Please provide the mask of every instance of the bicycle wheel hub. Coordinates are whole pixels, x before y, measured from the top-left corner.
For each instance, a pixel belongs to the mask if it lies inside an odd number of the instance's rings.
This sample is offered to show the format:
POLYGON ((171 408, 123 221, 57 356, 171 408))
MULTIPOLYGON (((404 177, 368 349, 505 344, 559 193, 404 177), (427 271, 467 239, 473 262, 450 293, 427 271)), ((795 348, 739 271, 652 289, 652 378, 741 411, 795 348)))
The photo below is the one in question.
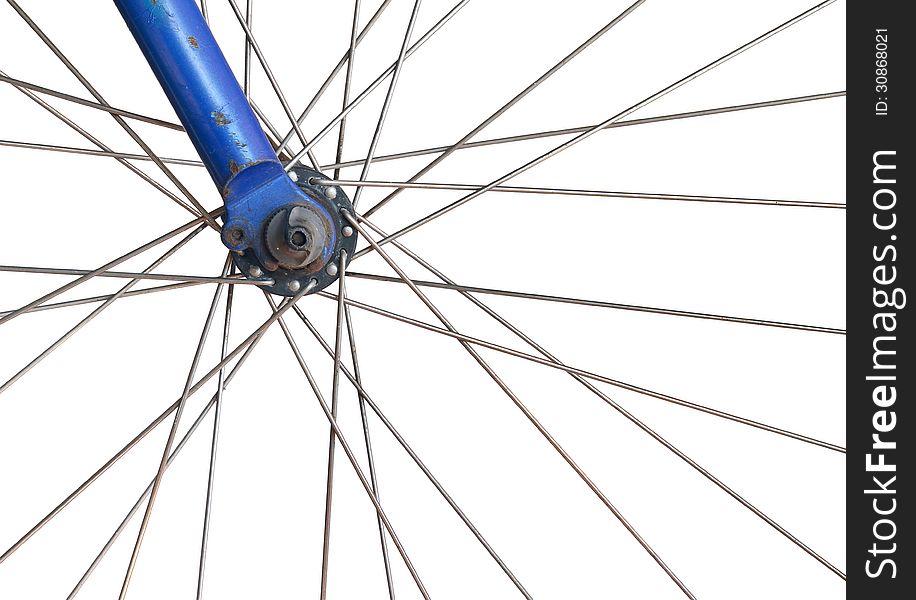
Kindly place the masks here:
POLYGON ((274 284, 265 288, 273 293, 290 296, 315 279, 314 292, 329 286, 337 277, 336 263, 343 250, 351 257, 355 250, 357 235, 342 216, 343 211, 353 211, 348 197, 336 186, 327 187, 311 184, 312 179, 325 179, 320 172, 304 168, 293 168, 281 187, 296 188, 292 197, 276 194, 274 189, 256 189, 244 199, 226 203, 226 222, 223 228, 223 243, 236 253, 234 259, 238 269, 250 279, 273 280, 274 284), (250 196, 262 194, 270 196, 266 198, 250 196))

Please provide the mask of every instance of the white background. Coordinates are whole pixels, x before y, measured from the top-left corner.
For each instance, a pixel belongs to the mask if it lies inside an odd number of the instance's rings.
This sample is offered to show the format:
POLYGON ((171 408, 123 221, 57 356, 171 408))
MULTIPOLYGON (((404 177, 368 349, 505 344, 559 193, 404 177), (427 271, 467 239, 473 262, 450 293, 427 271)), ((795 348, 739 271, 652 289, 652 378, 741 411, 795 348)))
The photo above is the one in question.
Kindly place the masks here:
MULTIPOLYGON (((489 193, 406 237, 403 242, 459 283, 845 328, 844 210, 489 193)), ((684 596, 455 340, 353 310, 365 387, 535 598, 678 598, 684 596)), ((202 286, 120 300, 0 396, 0 551, 5 550, 180 394, 214 288, 202 286)), ((484 350, 483 355, 698 598, 844 598, 844 583, 561 371, 484 350)), ((480 298, 569 364, 844 446, 844 336, 495 297, 480 298)), ((227 391, 223 407, 205 598, 318 597, 329 426, 278 328, 273 327, 227 391)), ((844 202, 845 101, 834 100, 604 131, 512 181, 519 185, 844 202)), ((379 145, 379 154, 453 143, 625 8, 630 2, 573 0, 561 3, 473 0, 405 65, 379 145)), ((650 0, 481 134, 482 138, 598 123, 802 11, 811 0, 753 2, 650 0)), ((189 220, 188 214, 112 159, 0 147, 0 263, 92 269, 189 220)), ((845 567, 844 455, 599 384, 604 391, 841 569, 845 567)), ((375 417, 370 418, 383 506, 433 598, 515 598, 519 593, 375 417)), ((64 599, 155 471, 168 430, 162 426, 0 567, 0 599, 64 599)), ((844 89, 844 3, 837 3, 633 115, 642 117, 844 89)), ((170 119, 176 118, 112 4, 23 1, 22 5, 113 106, 170 119)), ((209 418, 167 472, 130 589, 129 598, 194 598, 212 422, 209 418)), ((260 1, 255 4, 255 34, 297 115, 348 46, 352 3, 260 1)), ((338 447, 329 588, 330 598, 387 598, 374 510, 338 447)), ((89 96, 7 5, 0 8, 0 68, 11 76, 85 97, 89 96)), ((1 327, 0 380, 5 381, 94 308, 86 305, 22 316, 1 327)), ((563 137, 457 152, 424 180, 484 184, 565 141, 563 137)), ((90 144, 13 88, 1 84, 0 139, 86 147, 90 144)), ((356 53, 353 90, 362 91, 396 56, 413 2, 395 0, 356 53)), ((428 293, 461 331, 528 352, 534 351, 453 292, 433 290, 428 293)), ((138 514, 78 597, 116 598, 140 521, 138 514)), ((460 197, 460 192, 406 191, 378 214, 374 222, 390 232, 460 197)), ((349 296, 432 323, 436 321, 405 286, 350 279, 349 296)), ((226 255, 216 235, 207 230, 159 271, 216 276, 226 255)), ((68 281, 67 277, 2 273, 0 310, 14 309, 68 281)), ((364 157, 388 83, 384 83, 348 119, 345 159, 364 157)), ((106 114, 52 99, 53 104, 117 151, 140 151, 106 114)), ((238 288, 229 346, 234 347, 270 315, 259 291, 238 288)), ((242 34, 227 3, 210 0, 213 28, 234 68, 241 74, 242 34)), ((331 361, 292 314, 287 320, 326 397, 330 397, 331 361)), ((365 452, 354 390, 343 382, 339 422, 365 469, 365 452)), ((183 134, 140 123, 135 127, 163 156, 195 157, 183 134)), ((341 108, 342 73, 303 127, 307 135, 317 133, 341 108)), ((260 69, 255 69, 253 97, 284 133, 289 124, 260 69)), ((299 304, 333 344, 335 302, 311 296, 299 304)), ((403 181, 429 161, 428 157, 374 164, 370 178, 403 181)), ((209 209, 220 199, 202 168, 174 169, 209 209)), ((388 542, 398 598, 420 597, 402 561, 388 542)), ((447 0, 422 3, 415 39, 452 7, 447 0)), ((107 279, 80 286, 61 300, 116 291, 125 281, 107 279)), ((221 308, 197 377, 218 362, 221 308)), ((180 435, 216 389, 213 382, 189 401, 180 435)), ((380 259, 367 256, 352 269, 392 275, 380 259)), ((392 257, 417 279, 434 278, 392 248, 392 257)), ((324 165, 333 160, 336 132, 315 148, 324 165)), ((167 245, 122 266, 142 271, 167 245)), ((363 210, 383 196, 380 190, 365 190, 363 210)), ((360 22, 365 23, 379 3, 366 1, 360 22)), ((148 173, 167 181, 150 163, 138 163, 148 173)))

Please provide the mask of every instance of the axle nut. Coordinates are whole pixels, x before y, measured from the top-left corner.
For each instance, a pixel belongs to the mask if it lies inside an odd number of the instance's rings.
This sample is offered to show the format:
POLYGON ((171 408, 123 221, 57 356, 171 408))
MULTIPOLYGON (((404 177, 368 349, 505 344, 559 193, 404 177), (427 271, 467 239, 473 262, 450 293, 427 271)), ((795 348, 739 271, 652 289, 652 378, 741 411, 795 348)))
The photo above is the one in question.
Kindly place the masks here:
MULTIPOLYGON (((310 206, 299 204, 285 207, 276 213, 269 221, 265 229, 265 242, 270 253, 282 267, 292 269, 301 269, 316 261, 333 241, 333 226, 321 212, 310 206)), ((319 269, 322 265, 316 265, 313 270, 319 269)))

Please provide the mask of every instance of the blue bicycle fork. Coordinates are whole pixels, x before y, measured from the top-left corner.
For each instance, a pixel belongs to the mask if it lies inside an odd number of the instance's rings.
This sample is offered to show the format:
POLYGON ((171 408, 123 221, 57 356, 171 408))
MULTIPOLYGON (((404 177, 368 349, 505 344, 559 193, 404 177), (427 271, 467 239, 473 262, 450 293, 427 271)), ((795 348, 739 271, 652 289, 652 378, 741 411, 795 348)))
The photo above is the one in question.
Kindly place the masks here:
POLYGON ((337 277, 333 265, 343 249, 352 256, 357 238, 340 213, 353 207, 339 188, 325 188, 311 183, 312 178, 324 178, 319 172, 297 166, 288 173, 284 169, 194 0, 114 0, 213 180, 222 197, 225 208, 222 241, 233 252, 236 264, 247 277, 274 280, 268 290, 289 296, 313 282, 312 292, 324 288, 337 277))

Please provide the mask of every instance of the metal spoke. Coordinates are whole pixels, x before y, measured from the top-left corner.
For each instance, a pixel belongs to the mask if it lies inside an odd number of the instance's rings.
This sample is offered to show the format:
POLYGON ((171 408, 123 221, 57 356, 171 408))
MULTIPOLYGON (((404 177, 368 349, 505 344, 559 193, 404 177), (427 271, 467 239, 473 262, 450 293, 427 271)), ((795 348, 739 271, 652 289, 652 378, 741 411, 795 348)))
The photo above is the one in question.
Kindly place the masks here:
MULTIPOLYGON (((847 334, 845 329, 748 318, 662 308, 548 295, 455 284, 412 279, 413 283, 418 286, 494 295, 534 300, 631 311, 643 312, 675 316, 771 327, 843 335, 847 334)), ((363 279, 403 284, 401 278, 358 272, 350 272, 347 276, 363 279)))
MULTIPOLYGON (((390 106, 401 72, 418 13, 422 0, 415 0, 406 32, 402 43, 389 86, 380 114, 360 176, 361 180, 366 179, 371 165, 390 106)), ((361 196, 362 188, 357 187, 352 204, 356 207, 361 196)))
MULTIPOLYGON (((342 107, 345 109, 349 102, 356 48, 364 33, 368 31, 390 0, 385 0, 370 20, 363 32, 358 34, 358 23, 361 5, 361 0, 355 0, 349 48, 336 69, 326 78, 327 85, 339 71, 339 67, 346 59, 346 71, 342 107)), ((321 598, 326 597, 327 572, 329 542, 331 485, 333 476, 333 464, 334 436, 331 430, 329 444, 328 485, 326 496, 326 510, 325 533, 322 562, 321 598)), ((345 277, 345 251, 340 259, 339 278, 338 326, 342 309, 346 326, 354 368, 358 378, 359 369, 355 341, 349 308, 341 299, 346 298, 345 277)), ((371 486, 373 495, 378 499, 377 477, 365 409, 365 403, 360 396, 359 403, 364 439, 366 445, 371 486)), ((394 590, 384 526, 380 516, 376 515, 388 591, 390 600, 394 600, 394 590)), ((340 336, 338 332, 335 351, 335 368, 333 386, 332 411, 336 419, 336 403, 337 399, 340 362, 339 341, 340 336)), ((342 158, 345 137, 346 117, 340 123, 336 156, 338 163, 342 158)), ((300 117, 304 120, 311 107, 311 103, 300 117)), ((313 103, 326 88, 326 84, 316 94, 313 103)), ((334 177, 339 176, 339 170, 335 170, 334 177)))
MULTIPOLYGON (((520 186, 495 186, 489 192, 559 195, 631 199, 736 204, 813 208, 846 209, 846 203, 762 198, 704 195, 661 194, 654 193, 520 186)), ((365 180, 316 179, 312 182, 321 185, 328 185, 437 190, 475 190, 481 188, 480 184, 466 184, 419 182, 413 183, 365 180)), ((13 141, 0 139, 0 146, 52 151, 136 160, 151 160, 147 155, 103 151, 72 147, 13 141)), ((183 159, 162 157, 163 162, 185 166, 204 167, 200 160, 183 159)), ((362 160, 351 163, 341 163, 321 167, 325 170, 364 164, 362 160)), ((377 157, 375 162, 381 161, 383 157, 377 157)))
MULTIPOLYGON (((330 428, 329 436, 326 491, 321 572, 320 595, 321 600, 325 600, 327 596, 327 584, 331 535, 331 514, 333 502, 333 492, 336 439, 333 428, 330 428)), ((334 363, 333 368, 331 410, 332 419, 337 420, 339 394, 339 380, 341 364, 341 351, 343 338, 344 311, 346 260, 346 251, 342 250, 339 262, 339 286, 335 335, 334 363)))
MULTIPOLYGON (((364 389, 356 365, 352 374, 343 366, 342 371, 356 388, 361 401, 361 412, 363 410, 364 430, 368 431, 368 427, 365 423, 365 405, 369 406, 384 425, 404 449, 457 515, 524 596, 530 599, 530 595, 518 579, 483 536, 412 448, 406 441, 364 389)), ((294 307, 294 311, 329 355, 333 358, 333 352, 331 348, 301 309, 294 307)), ((373 463, 370 450, 370 468, 373 463)))
MULTIPOLYGON (((257 280, 247 279, 240 275, 232 277, 216 277, 140 272, 104 271, 96 276, 111 278, 124 278, 142 280, 160 280, 205 283, 224 283, 269 286, 273 284, 273 280, 257 280)), ((14 265, 0 265, 0 272, 8 272, 42 274, 83 275, 93 272, 85 269, 76 269, 22 266, 14 265)))
MULTIPOLYGON (((846 97, 846 91, 832 92, 720 107, 694 111, 669 114, 645 118, 623 120, 608 124, 602 129, 610 129, 647 124, 734 112, 802 103, 811 101, 846 97)), ((594 125, 585 126, 493 138, 476 141, 468 141, 455 150, 460 150, 500 144, 511 143, 582 133, 592 129, 594 125)), ((375 162, 381 162, 441 153, 447 150, 452 146, 438 146, 428 148, 385 155, 380 155, 375 158, 375 162)), ((334 169, 362 166, 364 158, 321 166, 323 171, 334 169)))
MULTIPOLYGON (((81 320, 31 361, 0 386, 0 395, 4 392, 23 376, 41 362, 87 324, 100 314, 131 288, 139 282, 141 278, 132 278, 129 282, 88 315, 81 320)), ((148 266, 141 274, 147 274, 161 264, 190 241, 206 227, 204 225, 200 225, 148 266)))
MULTIPOLYGON (((393 63, 328 124, 299 152, 295 155, 285 167, 287 171, 291 170, 313 146, 332 130, 350 112, 358 105, 389 76, 394 72, 397 63, 393 63)), ((467 4, 470 0, 461 0, 444 16, 434 25, 416 42, 406 52, 404 59, 408 58, 426 42, 462 8, 467 4)))
MULTIPOLYGON (((292 124, 295 132, 300 141, 303 145, 307 145, 308 142, 297 121, 284 94, 277 81, 269 64, 265 58, 250 28, 246 22, 245 17, 234 0, 227 0, 245 33, 248 45, 255 54, 267 78, 285 113, 292 124)), ((308 155, 311 162, 316 170, 320 167, 317 160, 310 151, 308 155)))
MULTIPOLYGON (((167 233, 141 246, 62 286, 19 308, 8 313, 0 319, 0 325, 7 322, 90 279, 91 279, 163 242, 168 240, 202 223, 206 218, 200 217, 167 233)), ((210 214, 216 216, 222 213, 222 208, 210 214)))
MULTIPOLYGON (((350 306, 461 341, 519 358, 617 387, 721 418, 831 450, 842 453, 847 452, 844 447, 719 410, 628 383, 572 366, 558 364, 539 357, 498 344, 436 326, 389 311, 373 305, 347 298, 345 302, 350 306)), ((336 295, 325 292, 318 292, 320 296, 336 300, 336 295)))
POLYGON ((248 102, 255 114, 261 121, 264 126, 265 133, 277 153, 278 158, 283 162, 290 159, 279 147, 279 132, 266 115, 250 96, 248 102))
POLYGON ((200 0, 200 7, 202 15, 205 21, 209 23, 209 12, 208 7, 207 0, 200 0))
MULTIPOLYGON (((26 312, 37 312, 100 302, 107 300, 113 296, 113 294, 107 294, 81 298, 72 300, 46 304, 36 307, 26 312)), ((190 287, 196 285, 201 285, 197 282, 179 282, 181 283, 169 284, 136 290, 132 290, 125 293, 121 296, 122 299, 151 293, 161 292, 190 287)), ((0 317, 6 316, 14 311, 9 310, 7 311, 0 311, 0 317)))
MULTIPOLYGON (((148 161, 152 160, 147 155, 87 149, 67 146, 45 144, 7 140, 0 139, 0 146, 5 146, 26 149, 32 149, 85 155, 148 161)), ((166 163, 187 166, 203 167, 203 163, 199 160, 195 160, 161 157, 161 160, 166 163)))
MULTIPOLYGON (((300 125, 303 124, 308 115, 323 95, 339 72, 349 62, 350 54, 349 49, 341 58, 337 64, 325 80, 297 120, 300 125)), ((390 4, 391 0, 384 0, 363 29, 359 34, 356 40, 356 45, 358 45, 369 31, 381 15, 385 8, 390 4)), ((295 132, 291 129, 281 142, 278 150, 281 151, 285 149, 293 137, 295 132)))
MULTIPOLYGON (((355 60, 355 49, 359 41, 358 32, 358 23, 361 4, 361 0, 355 0, 354 5, 354 11, 352 21, 350 43, 348 52, 345 56, 347 58, 347 63, 342 102, 342 109, 345 109, 349 102, 352 81, 353 67, 355 60)), ((346 118, 341 120, 339 129, 336 156, 335 160, 339 163, 342 159, 346 126, 346 118)), ((334 173, 335 178, 339 176, 339 168, 334 173)))
MULTIPOLYGON (((345 302, 352 306, 383 316, 477 346, 483 347, 580 376, 688 408, 721 418, 845 454, 846 448, 837 445, 712 408, 704 405, 692 402, 585 370, 554 362, 504 346, 459 333, 446 328, 442 328, 370 305, 347 298, 345 302)), ((395 246, 418 261, 422 260, 397 241, 395 246)), ((386 235, 379 227, 367 221, 362 221, 381 236, 386 235)), ((321 296, 336 299, 335 296, 326 292, 318 292, 321 296)), ((412 288, 416 287, 412 281, 406 284, 412 288)))
MULTIPOLYGON (((198 214, 206 217, 213 227, 219 230, 219 226, 209 213, 187 188, 158 157, 143 139, 130 126, 121 115, 110 113, 115 120, 128 135, 134 140, 187 199, 199 212, 198 214)), ((111 106, 64 54, 37 25, 21 7, 13 0, 6 0, 10 5, 45 44, 101 105, 111 106)))
MULTIPOLYGON (((510 100, 433 160, 413 175, 407 182, 413 183, 437 165, 506 112, 563 67, 628 16, 647 0, 637 0, 609 22, 510 100)), ((399 194, 402 188, 397 188, 364 213, 366 217, 370 216, 399 194)), ((359 179, 366 179, 367 163, 363 169, 364 175, 359 179)))
MULTIPOLYGON (((593 127, 499 178, 487 185, 402 228, 379 241, 381 246, 441 216, 515 177, 527 171, 554 156, 587 139, 610 124, 620 120, 723 64, 729 60, 797 23, 836 1, 834 0, 825 0, 818 4, 691 73, 593 127)), ((371 249, 368 248, 354 254, 354 260, 371 249)))
MULTIPOLYGON (((366 408, 366 398, 362 391, 362 382, 358 357, 354 326, 349 305, 344 302, 344 314, 353 368, 353 376, 350 380, 355 380, 357 387, 358 401, 364 441, 366 448, 370 479, 373 493, 379 499, 379 492, 374 454, 372 445, 366 408)), ((387 587, 390 600, 395 598, 394 586, 384 526, 380 518, 376 514, 380 540, 380 546, 387 587)), ((302 318, 314 335, 316 332, 307 321, 301 311, 294 309, 297 314, 302 318)), ((346 299, 346 289, 344 285, 340 293, 346 299)), ((323 337, 318 340, 323 343, 323 337)))
MULTIPOLYGON (((842 203, 739 197, 690 195, 662 194, 557 188, 510 186, 495 186, 488 191, 493 192, 538 194, 654 200, 757 205, 842 209, 846 209, 846 204, 842 203)), ((358 180, 325 179, 314 178, 311 182, 320 185, 332 185, 408 189, 443 190, 477 190, 483 186, 476 184, 370 181, 358 180)))
MULTIPOLYGON (((89 133, 61 112, 46 102, 32 91, 14 85, 14 87, 71 128, 103 151, 108 152, 113 152, 110 148, 89 133)), ((179 197, 143 171, 123 158, 118 158, 117 161, 186 210, 196 216, 199 214, 195 208, 179 197)), ((4 74, 0 70, 0 75, 4 74)))
MULTIPOLYGON (((805 552, 844 580, 846 579, 845 573, 831 563, 783 527, 773 519, 723 482, 650 427, 580 375, 569 373, 573 378, 627 419, 669 450, 734 499, 805 552)), ((462 290, 461 294, 550 361, 560 366, 565 366, 561 361, 528 336, 470 293, 462 290)), ((426 269, 448 284, 455 284, 452 280, 417 255, 398 244, 399 248, 426 269)))
MULTIPOLYGON (((544 426, 492 368, 468 342, 461 340, 461 345, 519 409, 563 459, 636 540, 657 564, 681 590, 689 599, 696 600, 692 593, 649 543, 643 538, 618 509, 597 486, 544 426)), ((348 212, 343 212, 344 217, 361 233, 364 238, 391 268, 404 280, 414 293, 449 331, 456 333, 455 329, 448 320, 420 289, 414 285, 401 269, 388 255, 375 240, 371 238, 355 217, 348 212)))
POLYGON ((128 118, 179 131, 184 131, 184 127, 179 124, 108 106, 48 88, 5 76, 0 74, 0 81, 6 82, 11 84, 18 88, 23 88, 38 92, 71 102, 106 112, 119 115, 128 118))
MULTIPOLYGON (((211 441, 208 478, 198 574, 196 599, 201 600, 202 596, 211 513, 217 449, 221 416, 222 401, 226 380, 224 368, 219 369, 216 398, 214 404, 214 420, 211 441)), ((228 348, 228 339, 234 293, 234 284, 228 286, 223 327, 220 360, 225 359, 228 348)), ((230 276, 234 270, 234 263, 232 263, 229 272, 230 276)))
MULTIPOLYGON (((247 35, 245 37, 243 75, 243 92, 250 102, 251 77, 251 55, 252 47, 250 39, 247 35)), ((245 23, 249 31, 253 29, 253 10, 254 0, 246 0, 246 4, 245 23)))
MULTIPOLYGON (((418 589, 425 600, 431 599, 415 568, 400 540, 393 528, 377 497, 372 492, 371 485, 365 476, 356 458, 332 414, 330 409, 300 352, 284 320, 278 315, 278 322, 296 359, 332 428, 337 439, 374 507, 379 517, 383 520, 384 525, 410 573, 418 589)), ((270 295, 265 293, 265 297, 272 308, 276 311, 276 306, 270 295)))
MULTIPOLYGON (((223 284, 219 284, 216 289, 199 339, 184 387, 182 396, 174 415, 172 424, 152 487, 148 501, 121 588, 119 596, 120 600, 126 598, 129 586, 139 553, 168 463, 168 461, 178 428, 190 391, 218 304, 223 288, 223 284)), ((222 272, 223 278, 227 275, 232 264, 231 254, 226 260, 222 272)))

